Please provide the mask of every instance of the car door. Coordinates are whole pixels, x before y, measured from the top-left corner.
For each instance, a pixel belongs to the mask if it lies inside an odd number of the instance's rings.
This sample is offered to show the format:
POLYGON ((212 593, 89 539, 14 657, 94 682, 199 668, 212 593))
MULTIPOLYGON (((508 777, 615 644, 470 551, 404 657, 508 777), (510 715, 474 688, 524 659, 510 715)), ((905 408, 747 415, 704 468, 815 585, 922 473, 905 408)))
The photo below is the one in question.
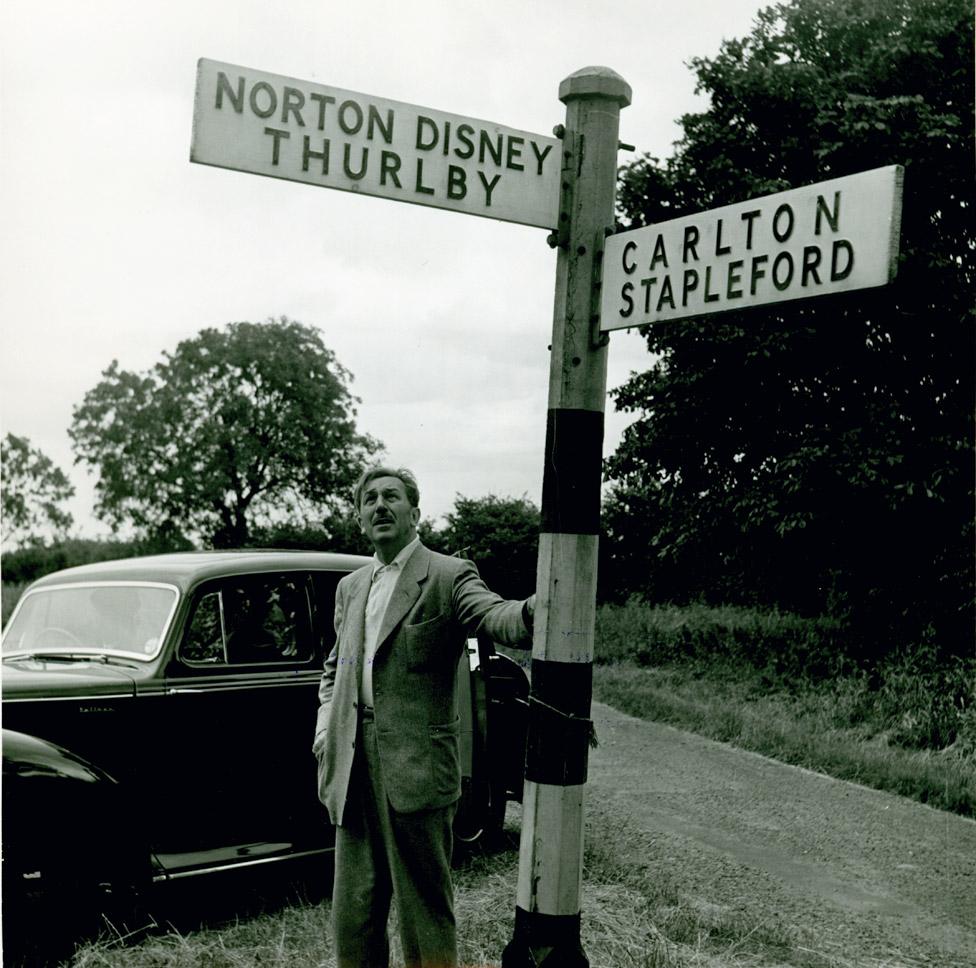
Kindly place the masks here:
POLYGON ((310 750, 314 727, 322 653, 312 582, 309 573, 289 571, 229 577, 208 582, 195 589, 184 631, 166 676, 166 730, 156 743, 161 766, 154 801, 158 812, 156 854, 163 866, 172 870, 239 862, 320 846, 328 842, 327 816, 316 800, 315 762, 310 750))

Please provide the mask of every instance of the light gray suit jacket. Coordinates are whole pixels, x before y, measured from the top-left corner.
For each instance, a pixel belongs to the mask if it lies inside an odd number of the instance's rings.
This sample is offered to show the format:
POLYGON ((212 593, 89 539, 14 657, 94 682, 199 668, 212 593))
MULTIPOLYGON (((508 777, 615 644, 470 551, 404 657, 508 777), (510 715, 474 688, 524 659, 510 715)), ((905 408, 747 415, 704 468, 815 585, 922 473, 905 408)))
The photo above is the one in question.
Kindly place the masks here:
MULTIPOLYGON (((411 555, 398 578, 379 632, 372 671, 376 727, 381 770, 393 809, 406 813, 447 805, 460 797, 459 722, 456 707, 457 668, 466 637, 482 630, 499 643, 529 648, 532 638, 523 618, 524 601, 508 601, 489 590, 470 561, 438 554, 421 545, 411 555)), ((316 730, 320 797, 336 826, 343 823, 356 740, 366 601, 373 571, 370 564, 343 578, 337 587, 335 613, 336 642, 325 663, 319 690, 320 705, 316 730)))

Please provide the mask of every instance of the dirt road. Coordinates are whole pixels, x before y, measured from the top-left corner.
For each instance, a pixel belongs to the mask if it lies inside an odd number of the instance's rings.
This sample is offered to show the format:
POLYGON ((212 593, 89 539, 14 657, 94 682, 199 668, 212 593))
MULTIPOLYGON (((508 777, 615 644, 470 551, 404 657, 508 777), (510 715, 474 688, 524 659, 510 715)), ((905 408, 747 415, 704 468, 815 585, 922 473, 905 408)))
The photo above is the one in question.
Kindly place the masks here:
POLYGON ((663 865, 682 894, 697 903, 797 926, 796 964, 811 964, 811 951, 823 956, 824 963, 872 968, 974 968, 976 964, 976 822, 929 808, 912 801, 816 774, 662 725, 633 718, 597 702, 592 709, 600 746, 591 752, 588 796, 615 802, 634 824, 648 832, 663 865))

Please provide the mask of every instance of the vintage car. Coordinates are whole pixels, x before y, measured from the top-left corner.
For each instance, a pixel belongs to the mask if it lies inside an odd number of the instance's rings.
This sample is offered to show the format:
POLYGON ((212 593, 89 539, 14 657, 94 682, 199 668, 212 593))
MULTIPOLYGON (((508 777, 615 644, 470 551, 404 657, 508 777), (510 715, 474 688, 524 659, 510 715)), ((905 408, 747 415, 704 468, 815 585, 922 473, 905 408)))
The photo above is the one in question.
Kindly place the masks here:
MULTIPOLYGON (((100 911, 125 920, 155 883, 321 854, 326 860, 335 836, 317 796, 316 766, 311 747, 323 659, 334 642, 332 615, 336 582, 370 559, 348 555, 287 551, 236 551, 169 554, 86 565, 48 575, 27 588, 8 624, 2 642, 3 734, 3 919, 6 930, 47 923, 42 913, 50 905, 60 921, 100 911)), ((463 794, 455 824, 456 839, 470 843, 501 827, 507 799, 521 799, 528 683, 523 668, 485 641, 471 640, 458 668, 463 794)))

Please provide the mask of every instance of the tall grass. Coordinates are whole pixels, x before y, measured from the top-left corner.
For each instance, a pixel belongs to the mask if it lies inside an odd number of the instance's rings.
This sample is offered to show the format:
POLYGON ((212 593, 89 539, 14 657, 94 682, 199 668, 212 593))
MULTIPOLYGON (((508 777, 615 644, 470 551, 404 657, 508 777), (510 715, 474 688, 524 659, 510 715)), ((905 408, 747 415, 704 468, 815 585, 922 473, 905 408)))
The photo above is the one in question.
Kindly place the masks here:
POLYGON ((697 604, 685 606, 651 606, 635 599, 621 606, 607 605, 598 610, 596 661, 603 665, 626 659, 645 666, 677 662, 729 660, 780 673, 814 676, 841 672, 853 665, 852 654, 859 650, 842 623, 830 618, 811 619, 773 610, 764 611, 732 606, 714 607, 697 604))

